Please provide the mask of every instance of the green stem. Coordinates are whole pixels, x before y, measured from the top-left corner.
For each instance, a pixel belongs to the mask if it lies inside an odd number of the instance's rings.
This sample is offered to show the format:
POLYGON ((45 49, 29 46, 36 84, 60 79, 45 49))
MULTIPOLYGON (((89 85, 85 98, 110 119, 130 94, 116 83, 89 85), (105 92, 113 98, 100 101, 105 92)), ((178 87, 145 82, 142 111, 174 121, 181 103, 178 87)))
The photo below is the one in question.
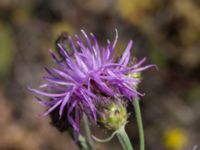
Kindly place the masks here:
POLYGON ((82 134, 79 134, 78 139, 76 139, 75 134, 76 134, 74 129, 70 128, 69 127, 68 132, 69 134, 73 140, 78 140, 76 144, 77 144, 78 148, 81 150, 89 150, 86 139, 85 138, 82 134))
POLYGON ((130 141, 128 136, 124 128, 124 126, 122 127, 121 128, 117 130, 117 136, 123 148, 123 150, 133 150, 133 148, 130 141))
POLYGON ((145 150, 145 145, 144 132, 142 120, 140 107, 139 102, 138 98, 137 100, 136 98, 134 101, 133 99, 133 104, 135 108, 135 111, 137 123, 139 131, 140 145, 140 150, 145 150))
POLYGON ((84 126, 86 134, 86 141, 88 150, 94 150, 93 143, 91 136, 91 133, 88 121, 87 117, 84 113, 83 118, 84 126))
POLYGON ((80 134, 78 138, 78 146, 80 150, 89 150, 89 148, 85 138, 80 134))

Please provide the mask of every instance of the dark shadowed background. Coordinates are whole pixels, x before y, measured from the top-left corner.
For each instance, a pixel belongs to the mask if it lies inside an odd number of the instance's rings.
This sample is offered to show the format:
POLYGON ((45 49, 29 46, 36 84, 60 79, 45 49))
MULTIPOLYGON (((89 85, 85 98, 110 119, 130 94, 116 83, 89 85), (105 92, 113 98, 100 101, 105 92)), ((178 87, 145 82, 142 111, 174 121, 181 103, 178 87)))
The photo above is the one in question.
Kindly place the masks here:
MULTIPOLYGON (((143 81, 140 87, 140 91, 146 93, 141 102, 145 131, 147 150, 190 150, 196 145, 200 144, 200 47, 200 0, 91 0, 0 0, 0 150, 76 150, 77 148, 74 143, 69 137, 67 133, 60 133, 48 123, 50 122, 49 117, 43 118, 36 116, 45 109, 35 102, 33 94, 27 90, 27 85, 37 87, 41 81, 44 74, 43 67, 52 65, 51 57, 48 52, 50 48, 55 49, 54 43, 59 34, 64 30, 71 34, 81 34, 79 29, 83 29, 87 32, 93 32, 97 37, 100 43, 104 44, 108 38, 113 40, 115 35, 115 28, 117 28, 119 33, 119 39, 117 47, 118 52, 123 51, 129 39, 134 39, 134 47, 131 53, 139 58, 148 57, 147 63, 156 63, 159 67, 159 72, 152 68, 143 74, 143 81)), ((132 113, 127 129, 129 135, 137 150, 138 148, 138 133, 134 113, 132 113)), ((121 149, 117 139, 113 139, 110 143, 104 144, 95 143, 97 149, 102 150, 112 149, 119 150, 121 149)), ((99 137, 105 137, 111 134, 97 128, 92 132, 99 137)))

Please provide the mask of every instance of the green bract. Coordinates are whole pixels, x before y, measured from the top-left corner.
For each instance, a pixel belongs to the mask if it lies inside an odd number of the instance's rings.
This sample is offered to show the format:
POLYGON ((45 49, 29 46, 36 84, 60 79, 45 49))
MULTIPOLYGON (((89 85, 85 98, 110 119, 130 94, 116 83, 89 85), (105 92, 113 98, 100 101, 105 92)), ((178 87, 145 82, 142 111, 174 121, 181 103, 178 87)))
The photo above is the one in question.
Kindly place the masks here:
POLYGON ((127 121, 128 115, 126 108, 126 106, 124 104, 116 102, 112 102, 105 107, 107 108, 103 108, 101 113, 100 111, 99 120, 98 118, 99 123, 103 125, 106 128, 112 130, 116 130, 125 125, 127 121))

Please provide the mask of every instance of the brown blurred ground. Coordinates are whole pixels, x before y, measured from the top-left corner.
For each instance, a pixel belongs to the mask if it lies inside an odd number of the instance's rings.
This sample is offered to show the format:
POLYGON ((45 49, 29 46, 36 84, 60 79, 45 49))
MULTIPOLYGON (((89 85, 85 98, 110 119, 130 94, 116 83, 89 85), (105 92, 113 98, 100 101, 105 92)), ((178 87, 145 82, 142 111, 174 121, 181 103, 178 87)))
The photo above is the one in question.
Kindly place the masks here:
MULTIPOLYGON (((45 110, 33 100, 33 94, 26 90, 27 85, 36 86, 41 82, 41 78, 43 74, 43 67, 52 64, 47 50, 50 48, 54 49, 54 42, 61 31, 66 31, 71 34, 80 34, 80 28, 94 33, 103 44, 109 38, 114 39, 114 29, 117 28, 119 32, 119 37, 118 50, 122 51, 130 38, 136 42, 133 54, 140 58, 147 56, 148 62, 157 64, 159 67, 159 71, 152 70, 145 73, 143 83, 139 89, 147 94, 142 100, 142 105, 146 138, 147 150, 190 150, 194 146, 199 144, 200 134, 200 61, 200 0, 142 0, 73 0, 0 0, 0 115, 0 150, 46 150, 77 149, 73 142, 66 133, 59 133, 56 129, 49 125, 49 119, 36 117, 38 113, 45 110)), ((128 125, 127 130, 137 150, 138 136, 134 118, 134 114, 132 114, 131 121, 128 125)), ((97 149, 120 149, 116 139, 107 144, 97 144, 97 149)), ((93 134, 99 134, 99 136, 105 136, 95 130, 93 134)))

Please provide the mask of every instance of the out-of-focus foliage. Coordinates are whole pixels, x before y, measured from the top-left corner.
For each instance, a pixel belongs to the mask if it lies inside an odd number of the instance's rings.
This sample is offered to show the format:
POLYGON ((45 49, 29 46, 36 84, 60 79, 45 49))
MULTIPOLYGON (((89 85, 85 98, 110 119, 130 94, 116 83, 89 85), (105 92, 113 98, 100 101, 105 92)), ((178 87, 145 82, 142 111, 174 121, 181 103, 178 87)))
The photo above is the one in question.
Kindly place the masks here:
MULTIPOLYGON (((36 87, 41 78, 44 74, 43 67, 53 65, 47 49, 55 49, 55 41, 63 30, 69 34, 80 34, 80 29, 84 29, 88 32, 93 32, 97 37, 100 44, 104 44, 108 38, 113 42, 115 34, 114 30, 117 28, 119 33, 119 40, 116 48, 119 56, 124 49, 129 39, 133 39, 134 43, 132 54, 140 58, 147 56, 147 63, 155 63, 159 66, 159 71, 151 70, 141 76, 143 77, 143 83, 139 90, 147 94, 141 99, 144 122, 147 150, 186 150, 190 149, 195 145, 199 144, 200 134, 200 115, 199 111, 200 105, 200 17, 200 4, 199 0, 118 0, 11 0, 0 0, 0 111, 0 136, 0 150, 28 150, 36 150, 76 149, 75 145, 66 133, 61 134, 49 125, 49 119, 35 117, 38 113, 44 111, 33 99, 32 93, 26 90, 27 85, 36 87)), ((137 127, 135 125, 133 114, 130 117, 130 121, 127 126, 127 130, 131 138, 135 145, 135 149, 138 149, 137 127)), ((120 149, 120 147, 114 139, 111 143, 105 144, 96 144, 97 148, 102 149, 120 149)), ((93 132, 98 137, 105 137, 110 134, 102 132, 95 128, 93 132)))
POLYGON ((13 50, 14 43, 13 42, 13 37, 11 33, 11 28, 10 26, 0 22, 0 79, 1 79, 6 76, 10 68, 10 64, 11 65, 14 53, 13 50))

